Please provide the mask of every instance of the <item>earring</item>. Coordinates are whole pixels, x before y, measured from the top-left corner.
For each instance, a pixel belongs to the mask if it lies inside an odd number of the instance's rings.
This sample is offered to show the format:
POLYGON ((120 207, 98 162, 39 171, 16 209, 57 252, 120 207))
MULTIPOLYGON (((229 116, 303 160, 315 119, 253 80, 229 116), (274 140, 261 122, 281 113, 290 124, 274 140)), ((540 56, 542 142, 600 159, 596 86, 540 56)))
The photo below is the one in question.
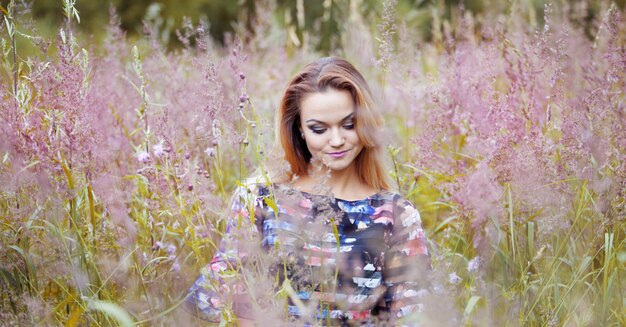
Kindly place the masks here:
POLYGON ((300 134, 303 139, 304 139, 304 134, 302 131, 300 134))

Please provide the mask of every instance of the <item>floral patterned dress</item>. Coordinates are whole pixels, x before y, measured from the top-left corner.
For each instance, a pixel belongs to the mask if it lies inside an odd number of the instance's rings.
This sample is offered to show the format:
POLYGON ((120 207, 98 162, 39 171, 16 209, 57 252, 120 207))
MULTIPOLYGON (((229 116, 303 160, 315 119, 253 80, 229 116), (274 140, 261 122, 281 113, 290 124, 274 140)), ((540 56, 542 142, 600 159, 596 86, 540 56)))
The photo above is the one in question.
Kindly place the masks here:
POLYGON ((426 236, 423 231, 419 213, 411 203, 398 194, 385 190, 361 200, 351 201, 298 191, 284 186, 256 187, 253 192, 241 190, 236 197, 223 239, 211 262, 190 289, 187 301, 198 315, 206 320, 217 321, 228 316, 228 312, 249 319, 256 319, 265 312, 276 311, 287 321, 300 321, 307 325, 348 325, 354 323, 390 321, 420 310, 420 296, 425 293, 426 275, 430 267, 426 236), (262 294, 263 284, 267 284, 271 295, 269 299, 262 294))

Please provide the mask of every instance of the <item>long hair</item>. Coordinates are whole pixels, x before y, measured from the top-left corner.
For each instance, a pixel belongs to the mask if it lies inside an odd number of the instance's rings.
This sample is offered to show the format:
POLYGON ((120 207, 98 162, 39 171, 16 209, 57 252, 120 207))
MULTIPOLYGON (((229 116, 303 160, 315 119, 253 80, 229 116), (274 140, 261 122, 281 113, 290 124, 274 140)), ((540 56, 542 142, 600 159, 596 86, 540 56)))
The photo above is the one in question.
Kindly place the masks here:
POLYGON ((303 138, 300 133, 300 110, 302 101, 308 94, 328 91, 330 89, 349 91, 355 105, 355 129, 358 136, 363 145, 363 149, 355 159, 357 174, 364 183, 376 189, 390 189, 387 175, 384 166, 384 159, 381 147, 374 134, 383 126, 383 117, 374 107, 374 103, 370 89, 363 77, 352 64, 343 59, 335 57, 325 57, 317 60, 304 67, 289 83, 280 103, 277 119, 277 136, 283 148, 285 160, 290 164, 291 169, 286 178, 291 179, 295 175, 302 176, 307 174, 308 165, 312 157, 303 138))

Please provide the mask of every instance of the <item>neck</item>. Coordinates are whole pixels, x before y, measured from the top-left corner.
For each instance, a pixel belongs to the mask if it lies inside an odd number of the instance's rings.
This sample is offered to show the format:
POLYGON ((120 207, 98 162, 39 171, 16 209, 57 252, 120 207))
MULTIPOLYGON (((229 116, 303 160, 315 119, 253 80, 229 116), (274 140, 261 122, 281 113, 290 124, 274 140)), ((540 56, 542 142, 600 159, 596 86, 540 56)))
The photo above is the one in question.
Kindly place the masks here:
POLYGON ((300 187, 311 190, 315 193, 325 193, 330 191, 334 197, 348 200, 359 199, 368 196, 377 191, 373 189, 361 180, 357 173, 355 165, 351 165, 342 171, 330 170, 324 166, 314 166, 310 167, 308 176, 303 176, 300 187))

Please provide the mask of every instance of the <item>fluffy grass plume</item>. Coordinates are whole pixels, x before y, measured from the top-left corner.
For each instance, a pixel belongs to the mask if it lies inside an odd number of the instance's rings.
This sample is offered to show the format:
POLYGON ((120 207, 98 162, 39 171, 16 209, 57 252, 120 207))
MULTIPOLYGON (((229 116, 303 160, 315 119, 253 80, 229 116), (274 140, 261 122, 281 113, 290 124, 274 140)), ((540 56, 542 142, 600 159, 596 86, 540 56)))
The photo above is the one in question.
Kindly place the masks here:
MULTIPOLYGON (((276 5, 272 0, 259 5, 258 33, 241 32, 220 46, 208 36, 206 25, 188 23, 177 31, 184 48, 170 52, 160 41, 158 28, 146 23, 144 38, 127 40, 113 11, 102 43, 93 43, 73 31, 80 18, 72 0, 63 3, 66 20, 54 39, 44 40, 28 30, 14 0, 2 8, 0 111, 0 320, 4 325, 127 326, 203 325, 201 321, 181 308, 187 289, 208 262, 223 236, 232 193, 256 168, 285 167, 273 143, 274 110, 289 78, 304 64, 323 55, 306 39, 298 40, 267 18, 276 5), (19 45, 26 43, 41 50, 38 55, 22 56, 19 45)), ((369 27, 357 10, 344 20, 342 47, 331 50, 355 63, 373 86, 388 126, 390 172, 398 190, 419 207, 433 255, 433 271, 422 311, 405 321, 430 326, 624 326, 626 314, 626 163, 626 26, 621 8, 605 1, 589 30, 574 22, 581 5, 546 6, 541 26, 521 2, 511 2, 505 14, 487 12, 476 16, 460 7, 444 20, 433 4, 433 34, 428 42, 398 19, 397 1, 386 1, 379 22, 369 27)), ((281 303, 293 292, 289 284, 273 285, 262 269, 239 276, 257 289, 259 302, 276 304, 266 317, 273 322, 285 316, 281 303)), ((237 324, 237 318, 226 309, 222 314, 224 324, 237 324)))

